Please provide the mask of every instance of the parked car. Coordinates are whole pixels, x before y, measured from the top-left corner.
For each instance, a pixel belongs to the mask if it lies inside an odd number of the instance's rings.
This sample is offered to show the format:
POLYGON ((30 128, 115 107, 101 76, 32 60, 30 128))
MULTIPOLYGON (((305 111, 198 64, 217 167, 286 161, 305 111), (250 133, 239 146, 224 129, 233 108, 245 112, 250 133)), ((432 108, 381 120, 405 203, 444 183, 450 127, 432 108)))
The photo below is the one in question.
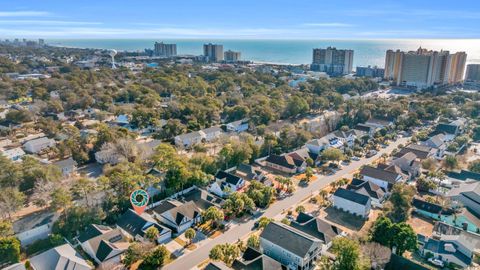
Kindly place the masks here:
POLYGON ((355 156, 354 155, 351 159, 355 161, 359 161, 361 159, 359 157, 355 156))
POLYGON ((444 267, 444 262, 438 259, 433 258, 429 258, 428 261, 432 264, 436 266, 443 267, 444 267))
POLYGON ((377 154, 377 151, 375 150, 371 150, 367 152, 366 157, 369 158, 377 154))

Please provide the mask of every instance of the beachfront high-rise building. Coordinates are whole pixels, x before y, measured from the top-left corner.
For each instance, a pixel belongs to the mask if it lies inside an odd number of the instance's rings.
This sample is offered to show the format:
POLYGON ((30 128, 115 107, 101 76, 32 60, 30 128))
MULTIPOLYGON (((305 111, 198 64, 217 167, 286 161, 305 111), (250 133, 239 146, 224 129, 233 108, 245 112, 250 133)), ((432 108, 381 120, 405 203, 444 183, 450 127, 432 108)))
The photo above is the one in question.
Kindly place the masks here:
POLYGON ((241 57, 241 53, 236 51, 228 50, 224 52, 224 58, 226 62, 235 62, 239 61, 241 57))
POLYGON ((161 42, 155 42, 154 47, 154 54, 155 56, 168 57, 176 56, 177 54, 177 48, 176 44, 168 44, 161 42))
POLYGON ((223 45, 209 43, 203 45, 203 52, 207 62, 219 62, 223 61, 224 57, 223 49, 223 45))
POLYGON ((384 69, 376 66, 372 67, 371 66, 363 67, 357 66, 356 69, 356 76, 359 77, 364 77, 383 78, 384 76, 384 69))
POLYGON ((467 66, 466 76, 465 80, 468 81, 480 82, 480 64, 470 64, 468 65, 467 66))
POLYGON ((435 85, 441 85, 461 82, 463 78, 466 60, 466 53, 462 52, 458 52, 450 55, 449 51, 431 51, 420 48, 416 51, 403 52, 399 50, 395 51, 389 49, 386 53, 385 64, 385 73, 384 78, 393 81, 394 85, 416 87, 420 89, 429 87, 435 85))
POLYGON ((334 47, 329 47, 326 49, 318 49, 320 48, 313 49, 313 60, 311 66, 311 70, 316 71, 325 72, 330 75, 335 76, 344 75, 348 74, 352 72, 353 62, 353 58, 354 50, 338 50, 334 47))

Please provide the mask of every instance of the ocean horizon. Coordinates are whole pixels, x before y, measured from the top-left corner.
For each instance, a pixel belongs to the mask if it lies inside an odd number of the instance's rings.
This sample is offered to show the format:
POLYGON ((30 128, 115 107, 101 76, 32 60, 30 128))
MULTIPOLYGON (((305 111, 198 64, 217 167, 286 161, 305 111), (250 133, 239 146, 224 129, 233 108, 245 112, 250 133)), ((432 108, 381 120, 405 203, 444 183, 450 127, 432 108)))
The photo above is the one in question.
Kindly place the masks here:
POLYGON ((467 63, 480 63, 480 39, 436 39, 366 40, 329 40, 325 39, 317 40, 300 40, 226 39, 46 39, 46 43, 55 46, 61 46, 81 48, 106 49, 115 49, 119 51, 142 51, 147 48, 152 49, 155 42, 177 43, 177 55, 201 55, 203 43, 216 43, 224 45, 224 51, 229 50, 240 51, 242 60, 257 62, 288 64, 310 64, 312 60, 312 49, 317 48, 335 47, 339 49, 354 49, 354 57, 353 66, 384 66, 386 51, 390 49, 395 50, 415 50, 420 47, 432 50, 447 50, 453 53, 464 50, 467 54, 467 63))

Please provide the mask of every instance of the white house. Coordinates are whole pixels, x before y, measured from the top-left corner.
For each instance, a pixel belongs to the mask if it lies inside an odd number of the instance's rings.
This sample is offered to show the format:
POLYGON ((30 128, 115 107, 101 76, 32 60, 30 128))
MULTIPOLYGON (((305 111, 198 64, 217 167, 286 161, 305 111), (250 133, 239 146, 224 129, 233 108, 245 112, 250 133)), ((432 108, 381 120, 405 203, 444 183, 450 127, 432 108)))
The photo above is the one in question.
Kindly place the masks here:
POLYGON ((199 132, 203 133, 203 138, 206 142, 210 142, 214 140, 219 138, 223 133, 223 130, 219 127, 212 127, 204 129, 203 129, 199 132))
POLYGON ((226 126, 226 130, 230 132, 237 132, 239 133, 248 130, 249 126, 249 119, 243 119, 241 120, 235 121, 227 124, 226 126))
POLYGON ((361 169, 360 174, 363 180, 370 181, 383 188, 388 191, 389 191, 392 186, 396 183, 404 180, 402 173, 398 170, 401 170, 395 165, 387 167, 381 166, 375 168, 367 165, 361 169))
POLYGON ((363 195, 370 197, 371 201, 371 205, 374 207, 381 208, 387 197, 387 191, 383 188, 370 181, 366 181, 354 178, 350 184, 348 185, 346 189, 350 190, 363 195))
POLYGON ((265 228, 260 235, 260 248, 263 253, 286 266, 290 269, 305 270, 315 268, 315 262, 318 258, 322 249, 322 241, 312 236, 292 227, 282 223, 274 221, 272 221, 265 228))
POLYGON ((121 256, 128 248, 130 244, 127 237, 123 234, 121 229, 117 228, 112 228, 105 226, 92 224, 78 237, 78 241, 85 252, 92 258, 93 258, 98 265, 105 265, 109 263, 121 263, 121 256))
POLYGON ((165 227, 158 224, 153 217, 146 213, 143 213, 141 216, 137 214, 132 210, 130 209, 121 216, 117 222, 116 227, 122 229, 122 233, 135 240, 144 242, 149 241, 145 237, 146 231, 151 227, 155 227, 159 232, 157 239, 157 243, 162 243, 168 241, 171 237, 171 230, 165 227))
POLYGON ((163 224, 169 228, 171 228, 175 233, 180 234, 201 221, 201 209, 197 207, 194 201, 189 201, 184 203, 174 200, 166 200, 163 201, 152 209, 154 216, 163 224))
POLYGON ((48 250, 29 259, 31 266, 33 270, 41 270, 64 269, 87 270, 95 269, 94 267, 87 263, 87 261, 69 244, 65 244, 48 250))
POLYGON ((346 233, 344 232, 338 227, 320 218, 316 218, 313 216, 300 212, 297 217, 295 221, 291 222, 290 226, 305 233, 317 238, 322 241, 322 255, 331 247, 333 239, 339 236, 346 236, 346 233))
POLYGON ((451 189, 446 195, 449 198, 453 201, 460 202, 464 206, 468 208, 476 214, 480 216, 480 181, 473 180, 475 181, 469 181, 461 184, 451 189))
POLYGON ((435 158, 439 159, 443 159, 444 153, 447 147, 446 142, 447 141, 445 135, 441 133, 431 137, 423 143, 423 145, 436 149, 435 158))
POLYGON ((309 151, 317 155, 324 150, 330 147, 330 143, 328 139, 329 138, 323 137, 319 139, 313 139, 307 142, 305 146, 307 147, 309 151))
POLYGON ((232 192, 238 191, 245 186, 245 180, 242 178, 224 171, 220 170, 215 176, 215 181, 209 186, 208 191, 218 196, 222 197, 226 197, 232 192))
POLYGON ((61 171, 63 176, 69 176, 75 174, 77 170, 77 162, 71 157, 69 158, 55 162, 54 165, 58 167, 61 171))
POLYGON ((342 188, 338 188, 335 192, 332 197, 333 205, 336 208, 363 218, 367 220, 370 213, 371 207, 371 197, 349 190, 342 188))
POLYGON ((55 141, 46 137, 43 137, 35 139, 26 142, 23 146, 26 152, 31 153, 37 153, 43 150, 53 146, 55 145, 55 141))

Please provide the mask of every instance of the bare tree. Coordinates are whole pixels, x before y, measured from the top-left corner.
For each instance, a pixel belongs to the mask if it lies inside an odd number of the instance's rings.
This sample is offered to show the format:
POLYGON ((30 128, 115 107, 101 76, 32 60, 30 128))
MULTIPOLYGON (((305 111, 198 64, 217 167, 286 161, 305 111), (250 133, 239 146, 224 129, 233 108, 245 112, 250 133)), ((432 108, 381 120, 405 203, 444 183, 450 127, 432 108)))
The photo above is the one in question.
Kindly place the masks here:
POLYGON ((378 243, 374 242, 369 242, 362 246, 363 253, 365 257, 369 258, 371 265, 373 269, 383 269, 386 264, 390 261, 391 251, 388 247, 383 246, 378 243))

